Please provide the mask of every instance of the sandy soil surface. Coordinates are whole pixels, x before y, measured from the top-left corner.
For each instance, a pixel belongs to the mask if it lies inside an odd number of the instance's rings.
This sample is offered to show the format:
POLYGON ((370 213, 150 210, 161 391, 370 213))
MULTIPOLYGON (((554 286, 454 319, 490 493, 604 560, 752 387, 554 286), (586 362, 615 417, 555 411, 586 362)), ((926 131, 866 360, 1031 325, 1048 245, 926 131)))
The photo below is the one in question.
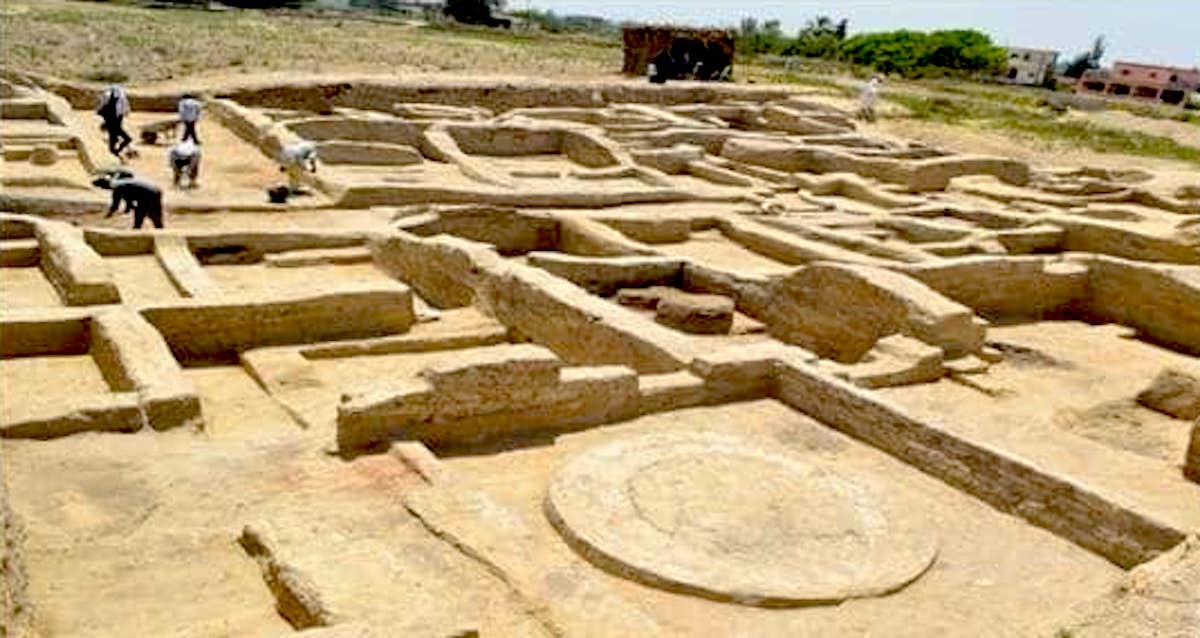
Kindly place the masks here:
POLYGON ((38 405, 59 398, 109 393, 111 390, 94 360, 88 355, 59 355, 0 359, 0 407, 3 411, 3 422, 11 422, 38 405))
POLYGON ((319 290, 338 290, 346 284, 371 284, 383 286, 394 286, 396 282, 371 263, 360 264, 307 266, 301 267, 277 267, 260 264, 242 265, 210 265, 204 267, 204 271, 211 276, 222 290, 238 294, 256 295, 307 292, 319 290))
POLYGON ((269 439, 277 436, 297 433, 298 426, 280 405, 262 389, 244 369, 238 366, 216 366, 210 367, 185 369, 184 374, 195 386, 201 397, 203 414, 205 418, 204 431, 210 438, 247 440, 252 439, 269 439))
POLYGON ((717 229, 692 233, 686 242, 655 245, 655 249, 664 254, 689 258, 717 269, 756 274, 778 274, 790 271, 795 267, 774 260, 748 249, 728 238, 717 229))
POLYGON ((63 305, 55 289, 39 268, 40 267, 10 267, 0 268, 0 307, 7 308, 38 306, 59 306, 63 305))
POLYGON ((105 257, 104 260, 117 284, 123 301, 128 304, 148 304, 175 300, 181 297, 163 269, 153 255, 137 255, 133 256, 105 257))
POLYGON ((501 454, 452 457, 446 461, 467 485, 479 485, 488 495, 522 515, 538 534, 540 553, 529 558, 552 566, 581 560, 561 540, 542 514, 543 491, 555 468, 573 454, 615 437, 670 431, 734 433, 800 454, 817 456, 864 480, 880 480, 910 508, 922 510, 941 534, 941 551, 931 570, 899 593, 880 598, 855 600, 836 606, 773 610, 717 603, 654 589, 595 570, 590 573, 629 600, 635 600, 669 632, 684 636, 743 636, 766 635, 819 636, 846 635, 926 636, 937 635, 1009 636, 1029 635, 1029 628, 1055 616, 1061 608, 1100 594, 1121 570, 1078 547, 1012 517, 1005 516, 882 453, 844 437, 775 402, 761 401, 666 413, 559 438, 554 445, 512 450, 501 454))
POLYGON ((1112 448, 1154 459, 1172 468, 1181 463, 1191 424, 1134 404, 1135 395, 1147 386, 1164 366, 1189 358, 1129 337, 1131 330, 1117 325, 1090 326, 1079 322, 1040 322, 1013 326, 994 326, 989 329, 989 340, 1015 346, 1011 356, 982 375, 972 375, 967 379, 987 392, 982 392, 945 378, 937 383, 882 390, 883 394, 922 413, 936 412, 942 417, 982 429, 1059 429, 1097 441, 1112 448))
MULTIPOLYGON (((202 156, 198 187, 193 189, 177 189, 172 186, 172 171, 167 160, 167 153, 172 143, 161 140, 154 146, 142 144, 138 129, 148 123, 173 118, 173 113, 134 112, 126 119, 125 128, 135 140, 131 147, 137 151, 138 156, 127 161, 126 166, 136 174, 152 181, 164 190, 164 203, 168 208, 194 206, 198 205, 208 207, 218 202, 227 207, 267 204, 265 189, 287 182, 274 160, 240 138, 210 117, 201 120, 197 127, 202 156)), ((78 115, 86 122, 99 121, 91 111, 79 111, 78 115)), ((102 149, 106 143, 103 131, 97 130, 91 131, 102 149)), ((97 158, 102 163, 115 159, 111 157, 97 158)))
MULTIPOLYGON (((36 635, 126 638, 130 636, 265 637, 289 635, 294 632, 275 610, 275 602, 255 563, 236 542, 246 524, 264 521, 272 525, 294 558, 324 561, 317 575, 338 582, 392 626, 404 627, 445 605, 468 599, 478 608, 513 614, 503 586, 484 570, 432 536, 397 503, 397 496, 416 482, 400 462, 384 454, 347 463, 297 439, 244 441, 233 438, 205 438, 189 431, 145 432, 134 435, 79 435, 52 443, 3 441, 11 503, 23 517, 29 530, 25 544, 30 597, 37 610, 36 635), (429 607, 419 614, 401 602, 418 599, 429 607), (440 565, 440 571, 430 571, 430 560, 440 565), (298 537, 304 546, 289 544, 298 537)), ((240 416, 249 424, 259 416, 249 407, 240 416)), ((342 598, 332 602, 345 610, 342 598)))

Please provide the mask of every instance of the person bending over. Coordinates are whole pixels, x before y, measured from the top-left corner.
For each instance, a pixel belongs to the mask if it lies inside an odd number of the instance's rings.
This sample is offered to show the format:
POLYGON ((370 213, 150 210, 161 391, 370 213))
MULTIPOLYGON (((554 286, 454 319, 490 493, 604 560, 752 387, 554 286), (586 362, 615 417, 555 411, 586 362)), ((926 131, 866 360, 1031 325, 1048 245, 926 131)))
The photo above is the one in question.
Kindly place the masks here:
POLYGON ((280 158, 281 170, 287 173, 289 183, 288 186, 291 193, 296 194, 302 193, 302 187, 304 172, 315 174, 317 170, 317 147, 312 141, 302 141, 287 147, 282 152, 280 158))
POLYGON ((96 186, 112 190, 112 201, 106 219, 116 213, 122 202, 125 202, 127 211, 132 209, 134 216, 133 229, 140 229, 144 220, 148 217, 155 228, 163 229, 162 193, 160 189, 149 181, 138 177, 120 178, 100 177, 92 182, 96 186))
POLYGON ((173 145, 168 152, 168 162, 173 174, 173 183, 176 188, 181 187, 182 178, 187 177, 186 188, 194 188, 198 186, 197 182, 201 157, 200 147, 194 142, 189 140, 173 145))

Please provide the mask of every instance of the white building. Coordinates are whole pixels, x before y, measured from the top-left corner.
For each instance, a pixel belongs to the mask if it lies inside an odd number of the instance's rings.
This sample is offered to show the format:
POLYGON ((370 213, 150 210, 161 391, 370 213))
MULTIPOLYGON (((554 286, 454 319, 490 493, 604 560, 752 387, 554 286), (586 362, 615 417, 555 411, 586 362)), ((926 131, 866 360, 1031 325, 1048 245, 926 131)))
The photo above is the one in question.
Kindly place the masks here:
POLYGON ((1012 84, 1035 85, 1042 85, 1048 77, 1052 77, 1059 52, 1052 50, 1013 47, 1009 47, 1006 73, 999 78, 1003 82, 1012 84))

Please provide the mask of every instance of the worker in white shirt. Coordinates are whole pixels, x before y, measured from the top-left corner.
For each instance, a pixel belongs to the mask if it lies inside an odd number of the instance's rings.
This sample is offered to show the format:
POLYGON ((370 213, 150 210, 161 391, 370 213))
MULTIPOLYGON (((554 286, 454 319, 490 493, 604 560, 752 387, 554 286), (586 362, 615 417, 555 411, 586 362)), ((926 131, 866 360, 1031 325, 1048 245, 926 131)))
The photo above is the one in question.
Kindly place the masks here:
POLYGON ((184 130, 181 141, 191 141, 200 144, 196 131, 196 126, 201 116, 202 108, 200 101, 190 94, 184 94, 178 104, 178 113, 180 122, 183 124, 184 130))
POLYGON ((184 140, 171 147, 168 152, 168 162, 173 173, 173 182, 176 188, 181 187, 182 178, 186 176, 187 180, 186 187, 190 189, 199 186, 197 182, 201 157, 200 149, 196 142, 189 140, 184 140))
POLYGON ((315 174, 317 170, 317 148, 314 142, 308 141, 301 141, 283 149, 280 155, 281 170, 287 173, 290 193, 297 194, 302 192, 302 186, 305 172, 315 174))
POLYGON ((864 85, 860 93, 860 117, 865 120, 872 122, 876 119, 875 107, 883 80, 882 75, 876 74, 864 85))

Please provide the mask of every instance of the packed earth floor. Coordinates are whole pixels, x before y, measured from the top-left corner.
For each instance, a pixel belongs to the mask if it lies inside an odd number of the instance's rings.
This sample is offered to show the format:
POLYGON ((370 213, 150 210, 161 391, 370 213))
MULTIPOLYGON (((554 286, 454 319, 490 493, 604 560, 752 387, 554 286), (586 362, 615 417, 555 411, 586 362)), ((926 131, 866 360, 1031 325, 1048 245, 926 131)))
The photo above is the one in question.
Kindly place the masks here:
MULTIPOLYGON (((212 85, 202 96, 202 169, 196 188, 172 188, 165 141, 136 141, 124 167, 164 188, 167 228, 132 230, 91 178, 115 164, 92 111, 98 87, 8 72, 0 84, 0 369, 2 636, 395 636, 441 638, 473 636, 1200 636, 1200 176, 1193 170, 1034 165, 1003 156, 966 155, 866 131, 845 112, 793 88, 693 84, 446 82, 407 83, 391 78, 212 85), (283 148, 312 141, 321 161, 300 195, 272 204, 265 193, 286 180, 276 163, 283 148)), ((172 119, 180 92, 151 86, 131 91, 130 133, 172 119)))

